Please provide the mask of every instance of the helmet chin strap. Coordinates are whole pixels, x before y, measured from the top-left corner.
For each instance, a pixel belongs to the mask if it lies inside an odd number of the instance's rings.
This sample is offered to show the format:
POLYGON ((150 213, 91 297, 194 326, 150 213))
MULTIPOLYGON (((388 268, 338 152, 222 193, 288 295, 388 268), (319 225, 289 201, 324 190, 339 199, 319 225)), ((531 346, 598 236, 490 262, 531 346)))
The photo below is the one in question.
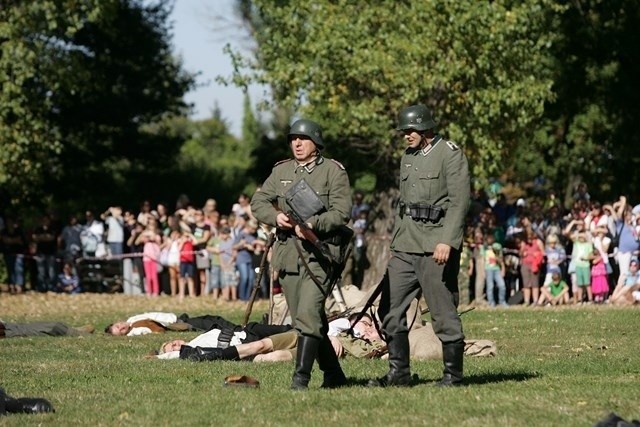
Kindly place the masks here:
POLYGON ((421 132, 421 137, 419 145, 420 150, 421 149, 423 149, 428 145, 426 131, 422 133, 421 132))
POLYGON ((434 134, 433 129, 428 129, 421 133, 420 149, 421 148, 425 148, 428 144, 428 139, 432 139, 434 138, 434 134))

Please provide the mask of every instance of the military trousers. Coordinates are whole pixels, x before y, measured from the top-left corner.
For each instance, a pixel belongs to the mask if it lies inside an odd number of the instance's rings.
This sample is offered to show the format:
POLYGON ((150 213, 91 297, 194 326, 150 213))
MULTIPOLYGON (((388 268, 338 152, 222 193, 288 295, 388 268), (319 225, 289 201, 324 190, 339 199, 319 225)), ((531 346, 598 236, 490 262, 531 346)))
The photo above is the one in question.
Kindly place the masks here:
POLYGON ((384 280, 379 311, 382 319, 382 328, 385 335, 390 336, 408 333, 406 312, 413 299, 419 297, 421 291, 429 308, 434 332, 443 343, 457 342, 464 339, 462 324, 457 309, 459 295, 457 278, 460 260, 460 252, 452 248, 448 261, 443 265, 437 264, 432 257, 432 253, 417 254, 393 251, 387 270, 387 280, 384 280))
POLYGON ((292 325, 300 334, 321 339, 328 331, 328 324, 325 311, 325 304, 329 289, 329 284, 325 282, 326 274, 319 264, 312 258, 309 264, 311 271, 322 285, 322 287, 315 283, 304 266, 300 266, 298 273, 280 271, 279 278, 292 319, 292 325))
POLYGON ((87 335, 87 333, 80 331, 60 322, 35 322, 33 323, 4 323, 4 335, 6 338, 21 337, 44 336, 76 336, 87 335))

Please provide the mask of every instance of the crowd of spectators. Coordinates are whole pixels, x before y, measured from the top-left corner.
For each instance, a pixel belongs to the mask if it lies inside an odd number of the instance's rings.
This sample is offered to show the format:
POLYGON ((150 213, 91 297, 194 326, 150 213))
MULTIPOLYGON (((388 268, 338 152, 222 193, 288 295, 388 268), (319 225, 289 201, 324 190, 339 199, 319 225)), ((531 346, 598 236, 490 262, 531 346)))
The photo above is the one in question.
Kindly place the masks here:
POLYGON ((459 284, 462 303, 506 307, 511 304, 540 305, 611 303, 626 305, 640 302, 640 277, 638 273, 638 257, 640 249, 640 205, 632 205, 624 195, 611 203, 592 199, 585 184, 579 184, 575 190, 570 208, 565 210, 553 192, 529 198, 520 197, 513 203, 508 203, 504 193, 498 191, 492 199, 483 191, 476 191, 473 196, 469 215, 459 284))
MULTIPOLYGON (((93 260, 111 260, 117 264, 119 273, 116 287, 125 293, 154 296, 162 293, 177 297, 210 295, 215 299, 247 301, 250 297, 256 273, 266 246, 269 227, 259 223, 252 217, 249 197, 242 193, 228 214, 220 214, 215 199, 208 199, 202 207, 195 207, 186 196, 180 196, 172 213, 164 204, 153 205, 145 200, 137 212, 113 205, 98 215, 86 210, 83 223, 73 214, 64 226, 49 215, 43 215, 38 225, 26 233, 17 219, 10 216, 0 217, 0 240, 7 273, 8 291, 14 294, 29 290, 77 293, 83 290, 82 266, 93 260)), ((570 209, 565 209, 553 192, 518 198, 510 204, 500 188, 490 188, 494 192, 474 191, 471 201, 462 256, 459 283, 461 303, 505 307, 515 304, 540 305, 599 303, 632 304, 640 300, 640 277, 638 257, 640 250, 640 205, 633 206, 623 195, 611 203, 593 200, 582 183, 576 188, 570 209)), ((360 288, 366 270, 369 266, 367 230, 371 212, 362 192, 355 191, 351 223, 355 231, 350 280, 360 288)), ((269 276, 264 274, 259 295, 266 299, 269 295, 269 276)))
MULTIPOLYGON (((145 200, 138 211, 124 210, 119 206, 112 206, 97 215, 88 210, 82 222, 73 214, 63 226, 48 214, 41 216, 40 224, 27 232, 22 227, 19 220, 7 214, 0 222, 0 240, 7 276, 8 291, 13 294, 27 290, 77 293, 82 291, 84 267, 93 265, 100 260, 114 262, 118 267, 114 285, 125 293, 156 296, 162 293, 177 297, 210 295, 215 299, 248 301, 254 282, 255 268, 261 260, 269 231, 267 226, 258 224, 251 214, 250 198, 242 193, 228 214, 220 214, 215 199, 208 199, 202 208, 192 205, 185 196, 180 196, 173 213, 163 204, 153 205, 145 200)), ((262 280, 261 297, 268 297, 267 280, 262 280)))

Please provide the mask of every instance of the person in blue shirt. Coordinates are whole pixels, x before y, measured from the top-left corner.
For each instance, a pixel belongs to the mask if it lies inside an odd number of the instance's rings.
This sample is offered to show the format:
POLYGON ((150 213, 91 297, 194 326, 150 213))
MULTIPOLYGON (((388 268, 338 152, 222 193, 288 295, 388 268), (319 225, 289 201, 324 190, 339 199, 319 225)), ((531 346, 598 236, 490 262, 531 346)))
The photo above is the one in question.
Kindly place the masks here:
POLYGON ((73 265, 69 262, 65 262, 63 266, 62 272, 58 275, 57 280, 56 289, 58 293, 76 294, 80 293, 81 289, 78 276, 73 272, 73 265))

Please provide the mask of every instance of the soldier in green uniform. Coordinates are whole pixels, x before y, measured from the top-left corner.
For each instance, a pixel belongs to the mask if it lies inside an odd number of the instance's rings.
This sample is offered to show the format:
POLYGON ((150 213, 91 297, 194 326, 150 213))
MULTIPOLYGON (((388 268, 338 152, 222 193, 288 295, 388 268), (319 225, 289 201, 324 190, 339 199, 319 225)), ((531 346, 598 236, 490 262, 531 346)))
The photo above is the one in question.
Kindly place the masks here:
POLYGON ((294 226, 285 212, 291 211, 287 201, 288 190, 303 179, 322 201, 324 208, 304 221, 327 246, 333 256, 338 257, 340 253, 339 230, 349 222, 352 203, 349 180, 345 169, 339 162, 323 157, 320 151, 324 148, 321 127, 313 121, 301 119, 291 125, 288 138, 294 158, 276 163, 270 175, 252 198, 251 206, 253 215, 261 222, 277 227, 278 231, 271 265, 278 274, 293 321, 293 325, 300 335, 297 346, 296 365, 292 381, 292 389, 307 389, 315 358, 324 374, 323 387, 330 388, 342 386, 347 381, 331 344, 327 336, 328 324, 324 307, 330 288, 327 278, 330 264, 309 241, 305 239, 298 226, 294 226))
POLYGON ((407 148, 401 160, 400 171, 400 197, 391 246, 392 255, 382 287, 382 294, 379 312, 382 319, 382 327, 388 347, 390 369, 386 375, 370 382, 371 386, 407 386, 411 384, 409 356, 410 352, 406 314, 411 301, 422 293, 429 307, 434 331, 443 345, 444 374, 438 384, 444 386, 460 385, 462 381, 463 369, 464 337, 460 318, 457 313, 458 297, 458 275, 465 220, 470 198, 470 179, 467 159, 459 147, 434 132, 435 123, 428 108, 423 105, 413 105, 400 111, 397 130, 402 131, 407 148))

